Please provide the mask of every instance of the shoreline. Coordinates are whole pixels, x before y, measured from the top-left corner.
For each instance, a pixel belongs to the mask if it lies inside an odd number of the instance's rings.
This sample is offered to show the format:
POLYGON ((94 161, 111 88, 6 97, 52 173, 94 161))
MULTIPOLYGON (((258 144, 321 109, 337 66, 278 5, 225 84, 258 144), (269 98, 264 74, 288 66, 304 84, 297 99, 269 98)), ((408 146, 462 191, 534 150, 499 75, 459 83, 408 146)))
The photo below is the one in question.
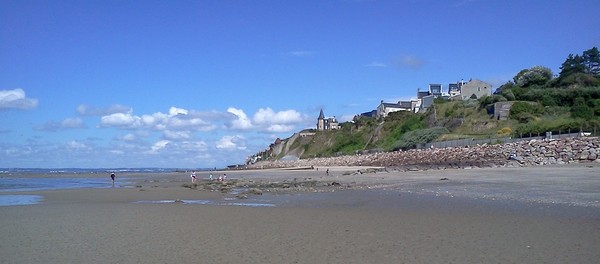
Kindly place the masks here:
MULTIPOLYGON (((495 200, 511 200, 544 204, 562 204, 571 206, 592 207, 600 208, 600 177, 600 164, 593 163, 585 164, 573 164, 509 168, 485 168, 406 171, 396 171, 381 167, 341 166, 328 167, 329 175, 323 170, 311 169, 292 170, 288 169, 275 169, 198 172, 198 183, 191 183, 188 174, 172 173, 135 173, 117 176, 116 186, 110 186, 110 178, 93 175, 74 179, 93 182, 94 188, 105 189, 132 189, 143 191, 162 189, 174 192, 188 190, 200 192, 219 192, 239 200, 265 193, 309 193, 332 192, 347 190, 380 190, 404 193, 429 194, 437 196, 495 200), (224 183, 207 180, 212 173, 214 178, 226 174, 229 179, 224 183)), ((56 189, 49 188, 42 190, 10 191, 0 190, 0 195, 17 194, 36 194, 41 191, 56 189)), ((55 175, 25 174, 14 178, 31 179, 53 179, 55 175)), ((70 179, 69 175, 58 175, 58 178, 70 179)), ((70 187, 66 189, 80 189, 77 187, 70 187)))

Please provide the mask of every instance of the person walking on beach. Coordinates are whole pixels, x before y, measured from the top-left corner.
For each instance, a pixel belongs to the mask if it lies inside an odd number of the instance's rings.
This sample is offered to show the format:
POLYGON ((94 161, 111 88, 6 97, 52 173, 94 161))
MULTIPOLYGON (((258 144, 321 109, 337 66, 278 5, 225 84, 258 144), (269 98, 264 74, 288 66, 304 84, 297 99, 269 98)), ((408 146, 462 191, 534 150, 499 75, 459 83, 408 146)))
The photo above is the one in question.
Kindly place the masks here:
POLYGON ((191 175, 192 183, 196 183, 196 173, 194 170, 191 175))
POLYGON ((115 174, 113 171, 110 176, 112 181, 112 185, 114 186, 115 180, 115 174))
POLYGON ((326 172, 326 176, 329 176, 329 168, 327 168, 326 172))

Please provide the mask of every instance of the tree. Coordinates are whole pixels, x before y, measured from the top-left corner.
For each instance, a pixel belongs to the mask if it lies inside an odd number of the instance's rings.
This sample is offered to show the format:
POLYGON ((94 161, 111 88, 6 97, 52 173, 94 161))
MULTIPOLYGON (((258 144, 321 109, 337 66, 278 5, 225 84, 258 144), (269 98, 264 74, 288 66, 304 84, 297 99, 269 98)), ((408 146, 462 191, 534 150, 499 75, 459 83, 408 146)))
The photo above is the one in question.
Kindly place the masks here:
POLYGON ((514 83, 512 81, 508 81, 495 90, 494 94, 501 94, 505 91, 507 91, 513 88, 514 87, 514 83))
POLYGON ((531 85, 543 86, 552 79, 553 72, 549 68, 541 66, 535 66, 529 69, 521 70, 514 78, 516 86, 524 87, 533 86, 531 85))
POLYGON ((560 68, 561 70, 560 75, 559 73, 559 78, 562 79, 574 74, 579 73, 585 73, 585 67, 583 63, 583 59, 581 56, 577 55, 569 54, 569 55, 565 61, 560 68))
POLYGON ((576 55, 570 54, 562 65, 559 77, 556 81, 556 85, 564 87, 591 86, 596 86, 600 85, 600 53, 597 47, 590 48, 592 49, 584 51, 582 55, 576 55))
POLYGON ((600 55, 599 51, 597 47, 594 47, 590 49, 585 51, 584 50, 582 57, 583 63, 585 67, 585 73, 590 74, 595 76, 599 76, 600 74, 600 55))

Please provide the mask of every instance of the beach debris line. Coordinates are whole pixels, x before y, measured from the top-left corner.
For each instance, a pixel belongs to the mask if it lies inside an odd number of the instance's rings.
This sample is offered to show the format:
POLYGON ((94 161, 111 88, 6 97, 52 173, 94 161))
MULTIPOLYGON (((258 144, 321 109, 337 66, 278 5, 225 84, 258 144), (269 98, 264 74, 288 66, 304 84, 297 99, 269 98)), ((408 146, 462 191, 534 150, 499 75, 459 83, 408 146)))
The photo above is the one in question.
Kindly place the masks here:
POLYGON ((232 193, 237 195, 238 198, 245 199, 249 196, 261 195, 266 192, 271 193, 296 192, 329 192, 338 190, 360 188, 360 186, 354 186, 350 184, 345 184, 335 181, 319 181, 308 178, 301 180, 295 178, 292 180, 288 180, 278 181, 234 179, 223 182, 224 181, 218 181, 202 180, 195 183, 185 183, 181 185, 184 188, 194 189, 195 190, 219 192, 226 194, 232 193))

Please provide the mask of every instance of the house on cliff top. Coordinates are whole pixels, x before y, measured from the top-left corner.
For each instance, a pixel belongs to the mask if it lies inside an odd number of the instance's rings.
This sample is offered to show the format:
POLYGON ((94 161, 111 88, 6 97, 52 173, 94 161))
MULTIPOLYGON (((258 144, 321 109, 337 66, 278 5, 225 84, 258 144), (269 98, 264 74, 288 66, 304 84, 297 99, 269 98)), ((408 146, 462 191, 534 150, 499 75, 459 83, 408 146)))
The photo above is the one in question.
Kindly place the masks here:
POLYGON ((322 109, 321 110, 319 116, 317 120, 317 131, 334 130, 335 130, 339 129, 339 125, 335 117, 328 117, 326 119, 322 109))
POLYGON ((468 82, 467 83, 462 85, 460 93, 461 97, 462 100, 466 100, 472 98, 478 99, 484 96, 490 96, 492 93, 492 85, 488 83, 475 79, 473 79, 468 82))

